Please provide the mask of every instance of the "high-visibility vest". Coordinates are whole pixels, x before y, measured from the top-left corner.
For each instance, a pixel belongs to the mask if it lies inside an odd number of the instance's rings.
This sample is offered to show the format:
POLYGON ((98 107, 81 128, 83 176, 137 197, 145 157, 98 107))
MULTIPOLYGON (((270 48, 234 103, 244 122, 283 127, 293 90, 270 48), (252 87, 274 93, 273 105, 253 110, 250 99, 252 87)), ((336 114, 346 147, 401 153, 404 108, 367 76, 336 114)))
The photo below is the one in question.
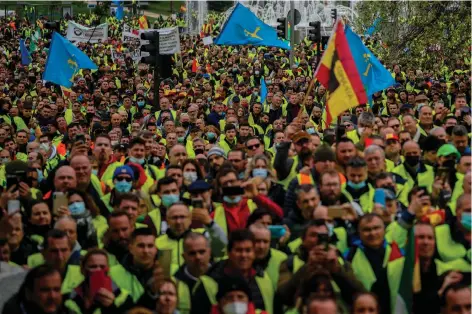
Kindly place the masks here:
MULTIPOLYGON (((408 195, 411 190, 415 185, 415 181, 406 170, 404 164, 400 164, 400 165, 394 168, 392 172, 402 177, 405 181, 403 188, 397 199, 405 205, 409 205, 408 199, 408 195)), ((417 172, 417 185, 421 187, 426 187, 429 193, 432 193, 432 186, 435 177, 433 168, 428 165, 424 165, 426 171, 421 172, 417 172)))
POLYGON ((270 249, 271 257, 267 266, 265 270, 267 273, 273 284, 274 292, 277 288, 277 284, 279 279, 280 271, 279 273, 281 263, 287 259, 287 255, 284 253, 278 250, 272 248, 270 249))
POLYGON ((117 168, 123 165, 121 162, 114 162, 109 165, 108 166, 104 172, 101 177, 101 181, 105 183, 107 186, 112 187, 113 185, 113 175, 116 169, 117 168))
MULTIPOLYGON (((264 272, 263 277, 257 276, 255 278, 264 302, 265 311, 270 314, 274 313, 273 312, 273 302, 274 294, 273 285, 270 278, 266 272, 264 272)), ((212 278, 205 275, 200 278, 199 282, 195 285, 194 290, 201 284, 203 285, 209 300, 212 305, 217 305, 216 295, 218 291, 218 283, 212 278)))
POLYGON ((360 140, 360 138, 358 134, 356 129, 346 132, 346 137, 352 140, 354 144, 358 143, 360 140))
MULTIPOLYGON (((172 253, 170 268, 170 274, 173 275, 185 262, 182 255, 183 251, 183 243, 184 237, 177 240, 172 239, 166 234, 165 234, 158 237, 155 242, 158 250, 163 251, 170 250, 172 253)), ((197 229, 192 229, 193 232, 204 233, 206 229, 202 228, 197 229)))
MULTIPOLYGON (((389 261, 391 250, 391 246, 387 244, 383 263, 383 267, 387 269, 387 275, 390 294, 391 313, 395 313, 395 306, 403 270, 404 260, 404 256, 391 261, 389 261)), ((369 292, 377 279, 369 261, 363 251, 359 247, 354 255, 351 264, 355 277, 361 282, 369 292)))
MULTIPOLYGON (((215 212, 214 219, 215 223, 224 231, 227 236, 228 234, 228 230, 225 212, 224 208, 222 204, 218 204, 215 208, 215 212)), ((250 213, 254 212, 257 208, 257 206, 252 200, 248 199, 247 202, 250 213)))
MULTIPOLYGON (((364 213, 370 213, 372 212, 374 203, 373 202, 375 191, 375 189, 368 183, 367 182, 368 187, 368 191, 367 192, 362 194, 359 198, 359 204, 361 207, 364 213)), ((342 192, 348 199, 351 203, 354 200, 350 193, 346 190, 346 185, 342 185, 342 192)))
POLYGON ((458 198, 464 193, 463 186, 464 174, 457 172, 456 173, 456 178, 457 180, 453 189, 452 195, 450 200, 448 203, 449 209, 450 207, 451 212, 455 217, 456 213, 456 203, 458 198))
POLYGON ((116 265, 111 267, 109 273, 113 280, 120 289, 125 290, 129 292, 135 304, 143 294, 144 294, 145 290, 137 278, 132 274, 125 269, 120 263, 116 265))
POLYGON ((281 184, 284 188, 285 192, 287 190, 290 183, 297 175, 297 168, 299 160, 298 155, 291 158, 293 159, 293 163, 289 174, 285 179, 281 180, 279 180, 279 184, 281 184))
POLYGON ((177 288, 178 300, 178 304, 177 309, 178 307, 179 314, 189 314, 191 310, 191 294, 190 290, 188 286, 184 281, 178 280, 173 277, 174 282, 176 282, 177 288))
POLYGON ((299 185, 315 185, 315 182, 311 174, 306 175, 308 174, 299 173, 298 175, 297 173, 297 180, 299 185))
POLYGON ((449 262, 458 259, 466 259, 470 265, 471 255, 471 249, 467 250, 462 244, 455 242, 452 238, 450 228, 448 224, 444 224, 435 227, 435 232, 437 249, 441 260, 445 262, 449 262))

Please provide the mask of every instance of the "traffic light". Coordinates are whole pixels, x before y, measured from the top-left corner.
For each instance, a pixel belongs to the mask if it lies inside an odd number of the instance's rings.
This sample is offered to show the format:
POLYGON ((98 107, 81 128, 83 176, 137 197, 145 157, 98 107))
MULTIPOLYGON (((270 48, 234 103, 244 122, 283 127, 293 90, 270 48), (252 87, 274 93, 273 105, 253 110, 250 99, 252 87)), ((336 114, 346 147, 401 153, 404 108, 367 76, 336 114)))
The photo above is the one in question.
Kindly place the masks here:
POLYGON ((331 15, 332 19, 336 21, 337 17, 337 9, 331 9, 331 15))
POLYGON ((141 47, 141 62, 147 64, 155 66, 158 62, 159 54, 159 31, 152 31, 150 32, 146 32, 141 34, 141 40, 145 40, 149 42, 148 44, 143 44, 141 47))
POLYGON ((309 32, 309 40, 315 42, 319 42, 321 39, 321 22, 319 21, 315 22, 311 22, 310 21, 309 26, 314 28, 312 29, 310 29, 309 32))
POLYGON ((279 22, 279 25, 277 25, 277 36, 285 39, 287 34, 286 30, 287 24, 287 19, 285 18, 278 18, 277 21, 278 24, 279 22))

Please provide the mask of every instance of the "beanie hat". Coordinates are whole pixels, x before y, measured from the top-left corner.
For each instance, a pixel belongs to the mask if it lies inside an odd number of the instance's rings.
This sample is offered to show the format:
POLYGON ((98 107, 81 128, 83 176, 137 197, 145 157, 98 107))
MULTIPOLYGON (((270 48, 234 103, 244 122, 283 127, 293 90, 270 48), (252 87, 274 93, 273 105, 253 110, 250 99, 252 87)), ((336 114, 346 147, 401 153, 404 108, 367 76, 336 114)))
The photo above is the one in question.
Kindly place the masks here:
POLYGON ((226 159, 226 155, 224 150, 220 147, 218 146, 214 146, 208 151, 207 156, 208 160, 212 155, 220 156, 226 159))

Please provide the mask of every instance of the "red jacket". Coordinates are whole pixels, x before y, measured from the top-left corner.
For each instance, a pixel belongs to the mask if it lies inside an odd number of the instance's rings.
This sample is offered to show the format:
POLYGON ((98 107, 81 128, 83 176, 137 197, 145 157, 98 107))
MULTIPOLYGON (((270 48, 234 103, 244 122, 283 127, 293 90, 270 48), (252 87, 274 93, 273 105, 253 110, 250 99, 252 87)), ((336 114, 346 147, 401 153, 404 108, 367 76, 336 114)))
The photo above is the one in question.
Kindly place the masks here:
MULTIPOLYGON (((251 213, 247 203, 248 199, 244 197, 239 203, 234 206, 230 206, 226 203, 223 203, 225 214, 227 224, 228 234, 234 230, 246 228, 247 220, 251 213)), ((281 207, 267 197, 260 194, 253 198, 254 204, 255 202, 258 208, 264 208, 273 213, 282 219, 283 217, 283 211, 281 207)), ((211 212, 211 217, 214 218, 215 212, 211 212)))

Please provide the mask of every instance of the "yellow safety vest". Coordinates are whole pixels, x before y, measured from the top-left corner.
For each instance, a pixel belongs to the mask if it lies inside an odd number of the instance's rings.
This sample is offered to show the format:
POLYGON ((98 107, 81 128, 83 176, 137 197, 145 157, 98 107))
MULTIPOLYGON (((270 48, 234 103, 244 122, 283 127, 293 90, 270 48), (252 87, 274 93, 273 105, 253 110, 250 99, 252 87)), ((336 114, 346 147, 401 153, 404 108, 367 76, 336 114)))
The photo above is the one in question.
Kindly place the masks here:
POLYGON ((274 292, 277 288, 277 284, 279 279, 280 271, 279 272, 281 263, 287 259, 287 255, 284 253, 278 250, 272 248, 270 249, 271 257, 267 266, 265 270, 267 273, 273 284, 274 292))
MULTIPOLYGON (((374 203, 373 202, 375 191, 375 189, 368 183, 367 182, 368 188, 368 192, 362 194, 359 198, 359 204, 361 207, 364 213, 371 213, 373 208, 374 203)), ((347 198, 350 202, 353 202, 353 198, 350 193, 346 190, 346 184, 342 184, 342 192, 347 198)))
POLYGON ((455 242, 452 238, 450 228, 448 224, 444 224, 435 227, 436 243, 439 255, 442 261, 449 262, 458 259, 466 259, 470 265, 471 255, 471 251, 466 249, 462 244, 455 242))
MULTIPOLYGON (((403 188, 398 198, 400 202, 401 202, 405 205, 409 205, 408 199, 408 195, 411 190, 415 185, 415 181, 406 170, 404 165, 402 164, 394 168, 392 172, 402 177, 406 181, 403 186, 403 188)), ((417 173, 417 182, 418 186, 422 187, 426 187, 429 193, 433 192, 432 191, 432 186, 435 177, 433 167, 426 165, 423 166, 426 167, 426 171, 417 173)))
MULTIPOLYGON (((391 250, 390 245, 387 245, 383 263, 383 267, 387 269, 387 275, 390 294, 391 313, 395 313, 395 306, 402 274, 404 262, 404 256, 391 261, 389 261, 391 250)), ((351 265, 355 276, 364 286, 367 290, 371 291, 372 286, 376 281, 377 279, 369 261, 361 249, 357 249, 352 261, 351 265)))

